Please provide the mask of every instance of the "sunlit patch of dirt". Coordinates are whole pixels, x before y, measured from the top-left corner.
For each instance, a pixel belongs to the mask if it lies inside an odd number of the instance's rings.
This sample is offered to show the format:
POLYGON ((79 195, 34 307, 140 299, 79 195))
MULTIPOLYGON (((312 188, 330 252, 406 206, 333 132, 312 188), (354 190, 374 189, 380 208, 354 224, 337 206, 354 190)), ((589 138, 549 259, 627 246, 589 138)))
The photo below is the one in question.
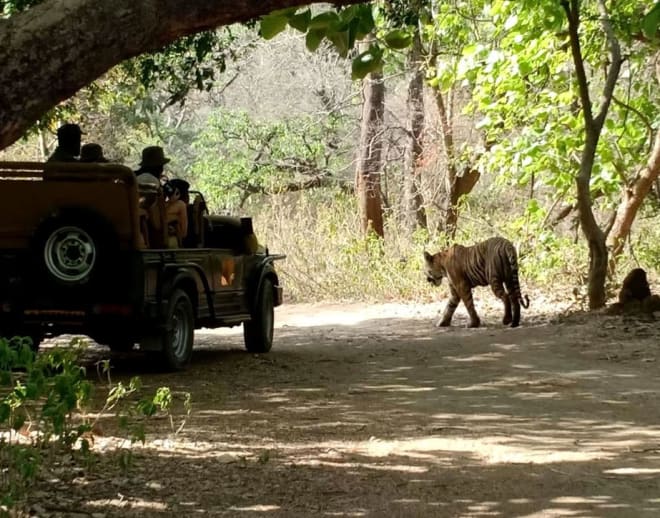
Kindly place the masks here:
POLYGON ((200 515, 248 517, 359 516, 417 517, 460 516, 586 516, 631 517, 660 515, 660 404, 656 361, 660 345, 660 328, 656 319, 569 312, 569 307, 536 295, 519 328, 511 329, 501 325, 502 308, 481 291, 476 296, 484 327, 466 330, 467 316, 459 307, 453 327, 439 329, 433 325, 443 304, 307 304, 277 308, 275 346, 267 356, 245 353, 241 328, 199 331, 192 366, 184 373, 161 373, 141 354, 111 355, 104 347, 91 347, 87 360, 92 373, 95 360, 110 358, 115 382, 139 375, 147 390, 162 386, 192 393, 193 410, 180 433, 174 433, 184 416, 152 421, 145 444, 133 446, 131 464, 123 470, 119 461, 125 448, 110 418, 100 420, 105 434, 95 439, 96 461, 80 468, 64 458, 47 467, 26 504, 36 516, 189 516, 200 515))

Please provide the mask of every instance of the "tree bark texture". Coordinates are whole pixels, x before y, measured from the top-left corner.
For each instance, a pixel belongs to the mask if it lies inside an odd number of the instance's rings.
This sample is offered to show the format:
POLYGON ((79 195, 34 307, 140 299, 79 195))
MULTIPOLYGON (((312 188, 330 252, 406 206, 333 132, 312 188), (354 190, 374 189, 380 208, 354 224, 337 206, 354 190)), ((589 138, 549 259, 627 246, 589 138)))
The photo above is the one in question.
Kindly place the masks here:
POLYGON ((437 105, 446 160, 445 189, 446 194, 443 206, 443 213, 441 227, 448 237, 453 238, 457 230, 458 216, 458 204, 462 196, 470 193, 480 178, 480 172, 467 166, 460 176, 456 164, 456 160, 452 120, 453 116, 451 93, 447 94, 447 101, 438 89, 435 93, 436 106, 437 105))
POLYGON ((383 135, 385 100, 385 87, 381 72, 372 72, 363 81, 363 100, 360 143, 356 174, 356 189, 359 201, 362 230, 366 233, 373 231, 380 237, 384 238, 381 185, 381 177, 383 165, 383 135))
MULTIPOLYGON (((0 149, 4 149, 19 138, 41 117, 60 102, 70 97, 120 62, 146 52, 157 50, 183 36, 238 22, 245 22, 278 9, 309 4, 308 0, 46 0, 41 4, 6 19, 0 19, 0 68, 2 75, 0 86, 0 149)), ((330 0, 335 6, 359 3, 355 0, 330 0)))
POLYGON ((623 250, 625 241, 630 233, 631 228, 640 206, 660 174, 660 130, 656 135, 654 145, 647 163, 635 179, 632 184, 623 188, 622 199, 618 207, 613 226, 609 235, 608 244, 610 248, 610 261, 609 265, 610 273, 614 272, 617 260, 623 250))
POLYGON ((587 289, 590 309, 602 308, 606 302, 605 284, 608 265, 608 250, 606 244, 606 234, 598 225, 592 209, 592 199, 590 191, 590 181, 598 143, 603 125, 613 97, 613 93, 621 69, 622 59, 619 44, 614 34, 604 0, 597 0, 601 24, 606 37, 609 49, 609 61, 598 114, 594 117, 590 96, 589 85, 580 44, 579 29, 580 21, 579 0, 562 0, 561 4, 565 11, 568 21, 570 42, 585 125, 585 142, 582 154, 578 176, 576 180, 577 188, 577 202, 581 227, 588 244, 590 260, 587 289))
POLYGON ((408 61, 413 74, 408 85, 407 107, 408 111, 407 136, 404 165, 404 220, 409 230, 414 231, 416 227, 427 228, 427 220, 423 197, 421 190, 421 171, 418 164, 423 151, 423 133, 425 121, 424 114, 424 72, 422 60, 422 44, 418 29, 414 35, 408 61))

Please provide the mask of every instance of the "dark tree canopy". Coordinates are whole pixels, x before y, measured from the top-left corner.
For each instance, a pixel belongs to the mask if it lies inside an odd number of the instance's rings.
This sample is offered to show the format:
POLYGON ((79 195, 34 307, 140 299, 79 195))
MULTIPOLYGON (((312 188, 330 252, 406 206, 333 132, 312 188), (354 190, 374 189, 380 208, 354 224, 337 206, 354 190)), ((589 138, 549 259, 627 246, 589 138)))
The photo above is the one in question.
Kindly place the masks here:
MULTIPOLYGON (((146 52, 158 50, 181 37, 218 27, 251 20, 276 10, 310 4, 308 0, 142 0, 47 0, 0 21, 0 66, 4 75, 0 88, 0 149, 4 149, 18 139, 41 117, 60 102, 70 97, 113 67, 123 61, 146 52)), ((359 3, 355 0, 331 0, 335 6, 359 3)))

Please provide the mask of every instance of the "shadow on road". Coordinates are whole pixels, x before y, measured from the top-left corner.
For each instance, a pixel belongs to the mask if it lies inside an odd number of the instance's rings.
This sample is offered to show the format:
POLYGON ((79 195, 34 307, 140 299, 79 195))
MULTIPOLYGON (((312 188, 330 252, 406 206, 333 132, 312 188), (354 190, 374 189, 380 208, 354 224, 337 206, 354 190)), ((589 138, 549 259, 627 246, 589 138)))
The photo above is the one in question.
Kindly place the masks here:
MULTIPOLYGON (((149 432, 152 442, 134 452, 134 468, 123 476, 113 451, 104 455, 102 476, 91 477, 83 488, 67 484, 72 498, 79 498, 81 512, 100 512, 114 516, 179 516, 201 514, 236 516, 612 516, 657 516, 660 512, 660 421, 656 402, 660 384, 641 363, 597 361, 580 353, 586 348, 611 347, 615 332, 595 337, 580 320, 566 325, 438 330, 425 318, 376 318, 349 325, 287 326, 277 329, 275 347, 269 355, 254 355, 244 352, 241 333, 199 333, 191 368, 181 373, 162 373, 143 355, 110 355, 114 381, 140 376, 147 390, 163 385, 192 394, 193 411, 181 433, 174 437, 169 423, 162 422, 149 432)), ((111 353, 95 347, 89 355, 90 365, 111 353)))

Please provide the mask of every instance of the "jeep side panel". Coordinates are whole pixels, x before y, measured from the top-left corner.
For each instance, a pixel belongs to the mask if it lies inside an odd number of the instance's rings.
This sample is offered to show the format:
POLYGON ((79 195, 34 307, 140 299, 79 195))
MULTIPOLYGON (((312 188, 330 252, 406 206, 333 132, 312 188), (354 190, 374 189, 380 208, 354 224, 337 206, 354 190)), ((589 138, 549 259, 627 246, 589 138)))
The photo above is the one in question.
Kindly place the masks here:
POLYGON ((145 304, 150 307, 146 310, 148 314, 162 314, 170 293, 176 288, 183 288, 194 302, 196 318, 196 328, 235 325, 249 318, 249 310, 245 295, 244 276, 244 256, 234 256, 231 250, 213 249, 173 249, 171 250, 151 250, 142 252, 144 262, 145 280, 145 304))

